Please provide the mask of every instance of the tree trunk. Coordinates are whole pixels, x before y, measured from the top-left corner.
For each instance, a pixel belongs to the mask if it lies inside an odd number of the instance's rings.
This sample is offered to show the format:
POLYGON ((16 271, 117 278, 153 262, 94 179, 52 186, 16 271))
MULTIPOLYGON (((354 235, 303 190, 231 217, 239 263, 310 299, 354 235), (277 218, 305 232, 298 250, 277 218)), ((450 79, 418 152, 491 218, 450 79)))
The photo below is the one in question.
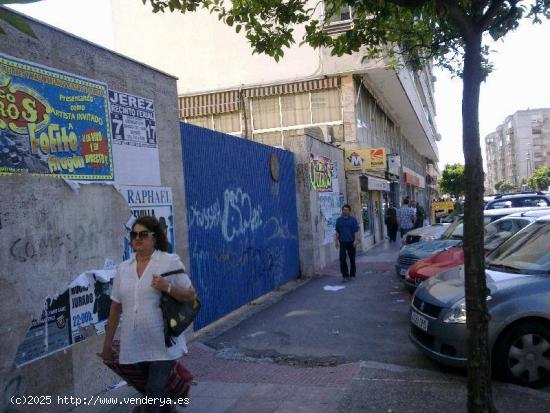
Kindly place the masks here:
POLYGON ((483 230, 483 210, 484 178, 479 131, 479 99, 481 82, 483 78, 481 54, 482 38, 481 33, 471 33, 465 37, 465 53, 463 83, 462 117, 463 121, 463 148, 465 159, 465 191, 464 244, 465 278, 465 289, 467 320, 468 388, 468 412, 496 413, 492 398, 491 373, 491 363, 488 342, 488 322, 489 318, 486 301, 487 293, 484 265, 483 230))

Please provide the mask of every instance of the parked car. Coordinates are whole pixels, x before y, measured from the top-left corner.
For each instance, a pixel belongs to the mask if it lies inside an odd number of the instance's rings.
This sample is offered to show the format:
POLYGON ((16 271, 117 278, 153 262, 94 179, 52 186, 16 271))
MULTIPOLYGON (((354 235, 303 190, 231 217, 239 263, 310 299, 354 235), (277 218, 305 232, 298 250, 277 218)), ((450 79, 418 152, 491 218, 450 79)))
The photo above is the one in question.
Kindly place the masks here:
MULTIPOLYGON (((539 387, 550 383, 550 216, 545 216, 524 228, 493 251, 486 259, 486 277, 488 290, 487 303, 489 315, 488 344, 496 377, 521 385, 539 387)), ((466 343, 466 318, 463 265, 445 272, 422 283, 415 292, 410 309, 410 338, 414 345, 430 358, 447 365, 465 367, 467 362, 466 343)))
MULTIPOLYGON (((456 246, 435 254, 427 258, 418 261, 410 267, 405 276, 405 285, 410 291, 414 291, 419 284, 429 278, 449 269, 464 264, 464 257, 462 243, 456 246)), ((484 247, 487 255, 493 250, 517 232, 540 217, 550 214, 550 208, 536 208, 528 211, 509 215, 499 219, 485 226, 484 247)))
POLYGON ((484 206, 486 206, 488 202, 492 201, 494 198, 494 196, 485 196, 484 199, 484 206))
MULTIPOLYGON (((458 245, 462 240, 463 231, 462 215, 457 220, 446 229, 441 239, 433 241, 419 242, 404 246, 401 250, 396 265, 396 272, 399 277, 404 279, 407 271, 411 265, 415 264, 419 260, 423 259, 454 246, 458 245)), ((484 211, 484 226, 489 223, 515 212, 525 212, 534 208, 511 208, 509 209, 488 210, 484 211)))
POLYGON ((439 239, 441 239, 445 231, 451 223, 438 223, 431 225, 427 226, 418 228, 410 231, 405 234, 402 239, 402 244, 411 244, 416 242, 425 241, 433 241, 439 239))
POLYGON ((502 208, 523 207, 541 207, 550 206, 550 197, 542 192, 538 191, 534 192, 525 192, 499 195, 495 196, 493 200, 489 201, 484 205, 486 210, 502 208))

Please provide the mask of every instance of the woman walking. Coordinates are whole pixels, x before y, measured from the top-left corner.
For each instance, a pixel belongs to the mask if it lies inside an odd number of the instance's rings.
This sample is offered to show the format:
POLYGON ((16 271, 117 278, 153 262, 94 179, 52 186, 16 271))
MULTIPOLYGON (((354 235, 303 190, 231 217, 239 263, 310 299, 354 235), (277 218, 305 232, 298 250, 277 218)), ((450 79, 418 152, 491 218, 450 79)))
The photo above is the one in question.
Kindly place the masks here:
POLYGON ((139 364, 147 378, 146 395, 152 398, 164 399, 162 403, 147 406, 147 412, 171 412, 170 404, 165 404, 167 399, 166 384, 175 362, 187 350, 184 333, 177 337, 173 346, 166 347, 164 334, 163 319, 160 303, 162 293, 168 294, 179 301, 194 301, 195 291, 187 274, 183 273, 162 277, 158 275, 166 272, 185 268, 178 255, 167 253, 168 241, 161 225, 155 217, 146 216, 138 218, 133 225, 130 234, 131 243, 135 254, 129 259, 119 265, 114 281, 111 296, 111 305, 101 358, 109 362, 112 357, 112 342, 120 320, 120 314, 124 314, 121 324, 119 364, 139 364))

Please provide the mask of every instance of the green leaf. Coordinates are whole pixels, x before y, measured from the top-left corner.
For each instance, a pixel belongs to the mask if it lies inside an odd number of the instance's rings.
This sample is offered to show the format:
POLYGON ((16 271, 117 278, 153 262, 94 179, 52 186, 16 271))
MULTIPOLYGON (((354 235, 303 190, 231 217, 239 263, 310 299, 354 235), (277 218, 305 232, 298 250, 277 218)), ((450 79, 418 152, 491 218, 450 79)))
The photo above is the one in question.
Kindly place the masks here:
POLYGON ((37 38, 35 34, 25 19, 15 14, 8 12, 4 10, 0 10, 0 20, 2 20, 21 32, 33 38, 37 38))
POLYGON ((241 30, 242 26, 240 24, 236 26, 236 31, 238 34, 241 30))

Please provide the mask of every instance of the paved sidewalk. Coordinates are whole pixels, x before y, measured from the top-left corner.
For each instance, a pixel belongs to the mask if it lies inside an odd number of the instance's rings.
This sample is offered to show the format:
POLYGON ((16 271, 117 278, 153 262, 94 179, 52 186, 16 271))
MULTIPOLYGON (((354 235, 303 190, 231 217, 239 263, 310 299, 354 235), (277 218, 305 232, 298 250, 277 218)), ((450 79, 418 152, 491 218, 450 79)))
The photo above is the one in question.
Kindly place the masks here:
MULTIPOLYGON (((255 306, 249 306, 231 319, 225 320, 211 332, 204 333, 190 345, 190 351, 182 360, 194 375, 195 382, 191 389, 189 406, 178 408, 179 413, 318 413, 379 412, 386 413, 409 412, 415 413, 466 412, 466 387, 464 375, 445 373, 427 359, 416 353, 406 338, 406 312, 408 294, 404 292, 392 270, 400 247, 386 242, 357 257, 358 277, 346 291, 348 295, 333 295, 352 307, 350 311, 377 311, 375 307, 389 304, 374 303, 376 297, 389 297, 391 316, 379 323, 368 315, 359 314, 359 322, 354 319, 339 321, 339 334, 330 334, 330 320, 319 312, 320 321, 315 321, 312 314, 322 308, 330 309, 331 303, 339 304, 320 292, 322 285, 340 283, 339 266, 337 262, 324 269, 320 278, 285 287, 263 299, 255 306), (352 345, 379 349, 378 355, 354 357, 359 354, 352 345), (359 329, 367 329, 369 342, 350 334, 359 329), (293 331, 282 320, 297 316, 293 331), (278 357, 269 349, 277 349, 284 357, 278 357), (350 343, 352 347, 338 347, 337 343, 350 343), (324 357, 341 351, 339 357, 324 357), (398 350, 395 340, 401 343, 403 350, 398 350), (214 349, 203 342, 219 346, 214 349), (247 351, 256 351, 251 358, 247 351), (301 336, 296 328, 304 330, 301 336)), ((550 412, 550 393, 499 383, 494 383, 495 402, 500 412, 521 413, 550 412)), ((132 412, 132 406, 90 408, 80 406, 79 413, 96 412, 123 413, 132 412)), ((132 389, 125 386, 105 393, 105 397, 137 396, 132 389)))
POLYGON ((333 367, 315 367, 311 368, 295 367, 265 361, 253 362, 230 360, 217 357, 213 350, 199 343, 195 343, 184 361, 191 371, 196 372, 195 378, 199 384, 192 388, 189 405, 185 412, 227 412, 333 412, 338 410, 338 404, 352 380, 360 371, 359 363, 346 364, 333 367))

